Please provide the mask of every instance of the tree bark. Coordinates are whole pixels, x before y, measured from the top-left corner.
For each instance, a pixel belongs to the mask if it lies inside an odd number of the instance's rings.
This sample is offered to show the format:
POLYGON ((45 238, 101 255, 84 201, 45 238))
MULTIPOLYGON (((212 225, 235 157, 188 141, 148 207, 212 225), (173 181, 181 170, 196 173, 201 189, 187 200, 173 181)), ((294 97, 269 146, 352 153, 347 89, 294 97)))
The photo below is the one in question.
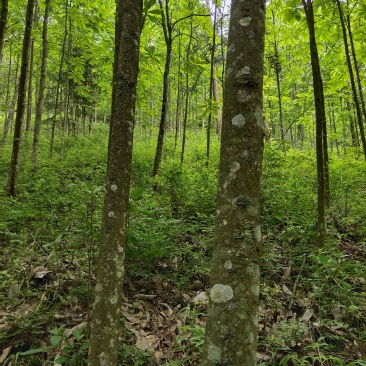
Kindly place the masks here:
POLYGON ((32 31, 33 15, 35 0, 28 0, 27 6, 25 30, 23 41, 22 58, 19 81, 18 97, 16 118, 15 121, 14 134, 12 152, 10 167, 7 185, 7 192, 8 196, 16 197, 17 192, 17 183, 20 161, 20 157, 22 128, 25 110, 26 88, 27 71, 28 67, 30 43, 31 39, 32 31))
POLYGON ((127 238, 127 230, 132 154, 133 136, 135 117, 136 90, 139 60, 139 50, 141 27, 143 4, 143 0, 119 0, 117 10, 115 37, 115 53, 113 71, 113 82, 111 120, 109 140, 106 186, 102 223, 101 239, 93 315, 89 351, 89 366, 116 366, 118 362, 118 350, 120 323, 120 307, 121 309, 124 269, 124 261, 127 238))
MULTIPOLYGON (((359 69, 357 57, 355 49, 352 30, 350 17, 348 12, 347 16, 346 21, 350 42, 351 50, 351 52, 354 64, 356 74, 356 78, 358 87, 359 96, 361 104, 364 123, 366 120, 366 106, 363 92, 363 88, 359 69)), ((348 0, 347 1, 347 8, 349 5, 348 0)))
POLYGON ((210 153, 211 146, 210 145, 211 141, 212 109, 213 86, 214 84, 214 67, 215 61, 216 39, 216 26, 217 10, 217 6, 215 2, 214 20, 213 24, 212 39, 211 52, 210 69, 210 73, 209 96, 209 112, 207 124, 206 150, 206 166, 209 167, 210 153))
POLYGON ((42 45, 43 47, 42 52, 41 69, 40 73, 39 92, 36 107, 36 111, 35 120, 33 141, 32 152, 32 164, 37 166, 39 145, 39 140, 41 128, 43 108, 44 98, 45 84, 47 72, 48 43, 48 23, 50 8, 50 0, 46 0, 45 6, 45 10, 43 22, 42 39, 42 45))
MULTIPOLYGON (((12 98, 9 105, 10 96, 11 80, 12 63, 11 52, 10 54, 10 61, 7 79, 7 92, 6 96, 5 105, 8 107, 5 116, 4 126, 3 131, 3 135, 0 144, 0 148, 6 145, 7 140, 10 127, 13 121, 14 114, 16 103, 18 92, 18 82, 19 60, 19 54, 17 57, 14 80, 14 90, 12 98)), ((11 46, 10 49, 11 51, 11 46)))
POLYGON ((57 116, 59 108, 60 100, 60 94, 62 74, 62 69, 65 57, 66 43, 68 35, 68 28, 69 6, 69 0, 65 0, 65 14, 64 33, 63 44, 62 42, 61 58, 59 68, 58 79, 57 81, 56 94, 54 112, 54 116, 52 122, 51 136, 50 149, 50 156, 51 158, 53 153, 54 147, 55 131, 57 120, 57 116))
MULTIPOLYGON (((158 0, 159 5, 162 19, 162 24, 164 35, 165 42, 166 46, 166 56, 164 72, 163 79, 163 90, 161 110, 159 129, 158 138, 153 168, 151 175, 152 178, 155 178, 157 174, 161 164, 164 140, 166 124, 168 103, 168 99, 169 79, 171 62, 172 46, 173 39, 172 38, 172 25, 169 12, 169 0, 165 0, 165 10, 163 6, 162 0, 158 0)), ((154 189, 156 190, 158 186, 154 185, 154 189)))
POLYGON ((323 136, 326 132, 325 131, 326 120, 325 111, 323 89, 323 84, 322 80, 318 53, 316 41, 315 30, 313 7, 312 0, 302 0, 303 6, 305 11, 309 34, 311 61, 313 80, 313 86, 315 103, 316 125, 316 145, 317 167, 318 195, 318 243, 319 247, 324 246, 325 234, 325 214, 326 198, 325 175, 325 166, 324 149, 325 149, 323 136))
POLYGON ((189 73, 188 68, 191 49, 191 45, 193 33, 193 29, 192 18, 190 18, 190 30, 189 39, 186 52, 186 61, 185 82, 186 82, 185 89, 185 104, 184 113, 183 126, 182 143, 181 152, 180 163, 182 167, 184 160, 185 147, 186 141, 186 136, 187 122, 189 110, 189 98, 190 94, 189 85, 189 73))
POLYGON ((357 120, 359 128, 361 141, 365 160, 366 160, 366 140, 362 117, 361 109, 356 87, 355 81, 349 49, 346 28, 345 24, 343 11, 339 0, 336 0, 337 5, 339 14, 342 31, 345 53, 347 64, 351 85, 354 102, 356 109, 357 120))
POLYGON ((3 49, 5 37, 5 33, 7 21, 8 13, 8 0, 2 0, 1 8, 0 23, 0 69, 1 71, 2 61, 3 49))
POLYGON ((256 352, 258 328, 258 315, 260 276, 261 240, 261 190, 260 185, 262 170, 263 145, 263 66, 265 23, 265 0, 233 0, 231 8, 231 18, 229 32, 223 113, 223 119, 219 173, 219 181, 214 241, 213 267, 211 275, 211 290, 203 356, 203 365, 208 366, 221 365, 252 366, 256 365, 256 352))

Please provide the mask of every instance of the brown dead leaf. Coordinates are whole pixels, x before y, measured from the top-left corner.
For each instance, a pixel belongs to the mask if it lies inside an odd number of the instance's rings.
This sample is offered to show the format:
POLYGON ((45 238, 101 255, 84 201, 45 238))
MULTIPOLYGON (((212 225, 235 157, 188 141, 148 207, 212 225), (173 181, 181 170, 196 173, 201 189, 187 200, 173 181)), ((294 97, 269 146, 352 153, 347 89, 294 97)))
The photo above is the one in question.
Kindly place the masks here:
POLYGON ((312 309, 308 308, 302 316, 300 320, 300 322, 307 322, 312 318, 310 317, 314 316, 314 313, 312 309))
POLYGON ((283 275, 282 277, 282 281, 286 281, 289 277, 291 272, 291 265, 289 265, 285 270, 283 275))
POLYGON ((11 346, 6 348, 2 351, 2 353, 0 357, 0 363, 1 363, 6 359, 10 352, 12 348, 11 346))

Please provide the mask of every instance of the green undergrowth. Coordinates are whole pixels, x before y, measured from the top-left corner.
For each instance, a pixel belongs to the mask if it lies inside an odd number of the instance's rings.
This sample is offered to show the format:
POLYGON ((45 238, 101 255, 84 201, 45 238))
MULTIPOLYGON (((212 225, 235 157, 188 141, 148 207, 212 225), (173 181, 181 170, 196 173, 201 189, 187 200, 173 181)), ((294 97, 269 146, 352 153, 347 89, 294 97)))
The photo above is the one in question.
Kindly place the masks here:
MULTIPOLYGON (((366 349, 365 299, 366 191, 366 171, 364 162, 349 156, 331 156, 330 167, 331 201, 327 214, 327 242, 324 248, 316 247, 316 189, 315 154, 307 150, 299 151, 290 149, 284 154, 276 141, 266 144, 263 171, 263 250, 259 356, 261 365, 365 365, 366 349)), ((42 137, 39 165, 35 168, 30 164, 31 136, 24 139, 17 198, 0 197, 1 291, 0 352, 9 349, 3 365, 41 365, 58 357, 63 365, 86 365, 88 314, 92 297, 100 235, 107 153, 108 126, 96 125, 91 136, 68 137, 57 141, 54 155, 49 158, 47 134, 42 137)), ((175 338, 160 345, 163 355, 152 349, 143 350, 136 346, 138 335, 127 326, 122 335, 120 365, 197 365, 202 346, 206 305, 194 305, 191 298, 207 290, 212 248, 219 147, 216 136, 212 140, 212 155, 209 169, 205 165, 205 136, 201 132, 188 135, 185 162, 181 167, 179 148, 174 149, 174 136, 167 134, 161 171, 153 183, 150 176, 155 149, 156 135, 149 139, 137 133, 135 137, 131 191, 129 231, 124 291, 127 300, 142 295, 153 295, 156 307, 164 303, 172 310, 165 316, 179 319, 175 338), (150 188, 157 183, 157 193, 150 188)), ((9 143, 0 153, 0 188, 5 189, 11 151, 9 143)), ((134 302, 129 311, 138 311, 134 302)))

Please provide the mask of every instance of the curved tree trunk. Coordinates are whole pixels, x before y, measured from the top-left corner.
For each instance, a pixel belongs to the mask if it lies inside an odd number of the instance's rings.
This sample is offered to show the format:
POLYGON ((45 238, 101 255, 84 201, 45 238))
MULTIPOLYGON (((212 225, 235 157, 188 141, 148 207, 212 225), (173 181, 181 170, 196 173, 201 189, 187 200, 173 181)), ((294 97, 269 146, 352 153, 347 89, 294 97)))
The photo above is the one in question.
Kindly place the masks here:
POLYGON ((18 97, 16 118, 15 122, 13 144, 7 187, 7 195, 15 197, 17 193, 17 183, 20 161, 20 156, 22 127, 24 118, 26 97, 26 84, 29 54, 32 31, 33 15, 35 0, 28 0, 27 6, 25 31, 23 41, 22 58, 19 81, 18 97))
POLYGON ((40 78, 39 87, 39 93, 37 102, 36 106, 36 110, 33 141, 32 154, 32 164, 36 166, 38 159, 39 140, 42 120, 44 97, 45 85, 47 70, 48 44, 48 23, 50 7, 50 0, 46 0, 42 34, 42 43, 43 45, 40 78))
POLYGON ((115 42, 115 52, 113 74, 112 109, 108 153, 107 179, 102 222, 101 241, 92 324, 89 351, 89 366, 118 366, 118 350, 120 326, 120 312, 122 297, 124 270, 124 261, 127 238, 127 228, 132 155, 133 136, 135 117, 136 90, 139 58, 139 49, 143 4, 143 0, 120 0, 118 4, 116 21, 115 42))
POLYGON ((232 0, 231 17, 229 32, 227 60, 223 112, 223 119, 219 173, 219 181, 214 241, 213 267, 211 275, 211 290, 203 356, 203 365, 208 366, 224 365, 247 366, 256 366, 256 353, 258 326, 261 244, 261 192, 260 183, 262 171, 263 142, 263 66, 265 23, 265 0, 232 0))

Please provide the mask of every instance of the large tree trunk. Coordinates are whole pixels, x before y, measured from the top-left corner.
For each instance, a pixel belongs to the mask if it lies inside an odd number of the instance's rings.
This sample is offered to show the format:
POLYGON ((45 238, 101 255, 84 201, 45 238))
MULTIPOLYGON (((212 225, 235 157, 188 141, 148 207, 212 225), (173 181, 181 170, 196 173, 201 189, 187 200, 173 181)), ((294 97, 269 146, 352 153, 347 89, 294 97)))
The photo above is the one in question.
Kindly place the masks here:
POLYGON ((326 199, 325 172, 326 166, 324 154, 324 135, 326 136, 326 132, 325 128, 326 124, 326 119, 324 102, 323 87, 315 34, 314 17, 312 0, 302 0, 306 16, 309 34, 312 72, 313 78, 316 120, 316 142, 318 193, 318 244, 320 247, 324 245, 325 235, 325 213, 326 199))
POLYGON ((32 164, 36 166, 38 159, 39 140, 42 120, 44 97, 45 85, 47 70, 48 44, 48 23, 50 7, 50 0, 46 0, 42 34, 42 43, 43 45, 40 78, 39 85, 39 93, 36 106, 36 111, 35 120, 33 141, 32 154, 32 164))
POLYGON ((122 297, 125 251, 127 239, 127 230, 132 154, 137 79, 139 59, 139 49, 142 15, 143 0, 119 0, 117 10, 115 40, 115 52, 113 72, 113 83, 111 121, 109 139, 106 190, 102 222, 101 243, 99 255, 99 259, 89 351, 89 366, 116 366, 118 362, 118 351, 120 324, 120 312, 122 297))
POLYGON ((251 366, 256 365, 256 348, 257 344, 260 271, 259 265, 261 256, 261 190, 260 185, 262 170, 263 143, 263 66, 265 23, 265 0, 232 0, 227 60, 224 98, 220 164, 214 243, 213 266, 211 277, 210 299, 203 357, 203 365, 208 366, 220 365, 251 366))
POLYGON ((355 81, 349 49, 346 29, 343 12, 340 1, 336 0, 337 5, 339 13, 340 21, 342 30, 343 38, 345 53, 348 69, 351 85, 354 102, 356 109, 357 120, 359 128, 363 151, 365 160, 366 160, 366 140, 362 117, 361 109, 356 87, 355 81))
POLYGON ((29 54, 30 44, 32 32, 33 13, 34 9, 35 0, 28 0, 26 15, 26 23, 23 41, 22 58, 19 82, 17 110, 15 122, 13 144, 7 187, 7 195, 15 197, 17 193, 17 183, 20 161, 21 137, 25 110, 26 92, 26 84, 29 54))

